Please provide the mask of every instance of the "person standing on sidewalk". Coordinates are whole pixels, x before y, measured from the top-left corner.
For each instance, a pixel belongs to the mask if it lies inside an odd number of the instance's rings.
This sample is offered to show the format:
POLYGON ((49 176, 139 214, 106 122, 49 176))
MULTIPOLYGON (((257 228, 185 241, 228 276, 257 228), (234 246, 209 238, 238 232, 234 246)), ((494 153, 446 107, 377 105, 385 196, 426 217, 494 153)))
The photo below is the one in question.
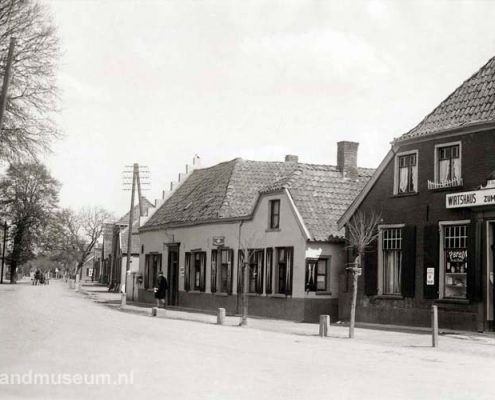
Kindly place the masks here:
POLYGON ((157 307, 160 307, 160 303, 164 305, 163 306, 165 309, 166 301, 166 292, 168 288, 168 284, 166 279, 163 275, 163 271, 160 271, 159 276, 157 282, 157 288, 156 286, 154 290, 155 292, 155 296, 157 307))

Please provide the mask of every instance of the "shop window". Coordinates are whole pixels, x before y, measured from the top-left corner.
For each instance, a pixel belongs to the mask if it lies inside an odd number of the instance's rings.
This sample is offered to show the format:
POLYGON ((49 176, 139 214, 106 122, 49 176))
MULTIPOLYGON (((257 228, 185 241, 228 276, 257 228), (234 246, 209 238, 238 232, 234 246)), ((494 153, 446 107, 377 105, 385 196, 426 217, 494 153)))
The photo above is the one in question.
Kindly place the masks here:
POLYGON ((383 228, 381 231, 381 239, 382 263, 381 267, 382 271, 381 293, 387 295, 401 295, 401 280, 402 258, 402 228, 383 228))
POLYGON ((418 151, 404 153, 396 155, 395 167, 396 174, 394 194, 400 194, 415 193, 419 190, 417 189, 418 181, 418 151))
POLYGON ((145 255, 145 268, 144 285, 145 289, 151 289, 155 287, 157 280, 158 272, 161 271, 161 262, 162 254, 155 254, 151 253, 145 255))
POLYGON ((272 229, 279 229, 280 223, 280 200, 276 199, 278 200, 270 200, 269 204, 270 208, 270 213, 269 228, 272 229))
POLYGON ((467 259, 468 255, 467 246, 467 225, 448 225, 443 227, 443 240, 444 260, 443 264, 444 270, 444 284, 443 297, 448 298, 466 298, 467 292, 467 259))
POLYGON ((222 249, 217 250, 212 250, 211 279, 211 289, 212 293, 216 292, 218 286, 218 292, 223 293, 232 294, 232 271, 233 249, 222 249))
POLYGON ((293 262, 293 247, 282 247, 277 249, 275 274, 276 273, 275 281, 276 285, 275 291, 279 294, 292 295, 292 278, 293 268, 292 264, 293 262))
POLYGON ((329 282, 328 259, 307 259, 306 263, 305 286, 306 291, 323 292, 329 291, 329 282))

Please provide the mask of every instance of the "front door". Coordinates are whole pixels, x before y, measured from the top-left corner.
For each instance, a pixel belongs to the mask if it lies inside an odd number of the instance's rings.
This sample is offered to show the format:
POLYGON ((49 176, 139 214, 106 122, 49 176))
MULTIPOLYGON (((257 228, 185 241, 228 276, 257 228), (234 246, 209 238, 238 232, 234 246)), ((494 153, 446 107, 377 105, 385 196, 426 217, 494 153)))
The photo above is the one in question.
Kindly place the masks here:
POLYGON ((167 304, 173 306, 178 305, 178 300, 179 264, 179 250, 178 246, 170 246, 168 250, 168 274, 167 272, 169 290, 168 291, 167 300, 167 304))

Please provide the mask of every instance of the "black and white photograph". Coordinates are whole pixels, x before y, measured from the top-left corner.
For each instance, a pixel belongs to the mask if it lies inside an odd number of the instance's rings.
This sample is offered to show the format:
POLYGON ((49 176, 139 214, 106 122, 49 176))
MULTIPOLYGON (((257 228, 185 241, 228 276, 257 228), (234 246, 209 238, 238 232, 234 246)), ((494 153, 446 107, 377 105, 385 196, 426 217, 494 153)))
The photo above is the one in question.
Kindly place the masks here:
POLYGON ((494 399, 495 390, 495 214, 495 0, 0 0, 0 400, 96 400, 159 399, 182 400, 470 400, 494 399))

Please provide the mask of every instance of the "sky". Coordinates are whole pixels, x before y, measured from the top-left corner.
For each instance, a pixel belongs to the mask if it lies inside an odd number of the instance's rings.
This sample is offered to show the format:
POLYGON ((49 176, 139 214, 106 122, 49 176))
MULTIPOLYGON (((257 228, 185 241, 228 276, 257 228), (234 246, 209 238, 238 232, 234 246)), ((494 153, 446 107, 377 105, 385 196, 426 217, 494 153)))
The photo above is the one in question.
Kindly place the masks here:
POLYGON ((58 29, 62 49, 58 76, 61 101, 58 121, 64 137, 53 144, 53 152, 43 158, 61 185, 61 206, 75 208, 98 205, 121 217, 130 207, 130 191, 123 191, 122 170, 134 163, 149 167, 151 184, 143 194, 151 201, 159 197, 198 154, 203 168, 238 157, 252 160, 283 161, 285 154, 297 154, 301 162, 335 165, 338 140, 359 141, 358 166, 376 168, 389 149, 392 140, 411 129, 458 86, 495 55, 495 3, 487 1, 283 1, 92 0, 42 0, 47 6, 58 29))

